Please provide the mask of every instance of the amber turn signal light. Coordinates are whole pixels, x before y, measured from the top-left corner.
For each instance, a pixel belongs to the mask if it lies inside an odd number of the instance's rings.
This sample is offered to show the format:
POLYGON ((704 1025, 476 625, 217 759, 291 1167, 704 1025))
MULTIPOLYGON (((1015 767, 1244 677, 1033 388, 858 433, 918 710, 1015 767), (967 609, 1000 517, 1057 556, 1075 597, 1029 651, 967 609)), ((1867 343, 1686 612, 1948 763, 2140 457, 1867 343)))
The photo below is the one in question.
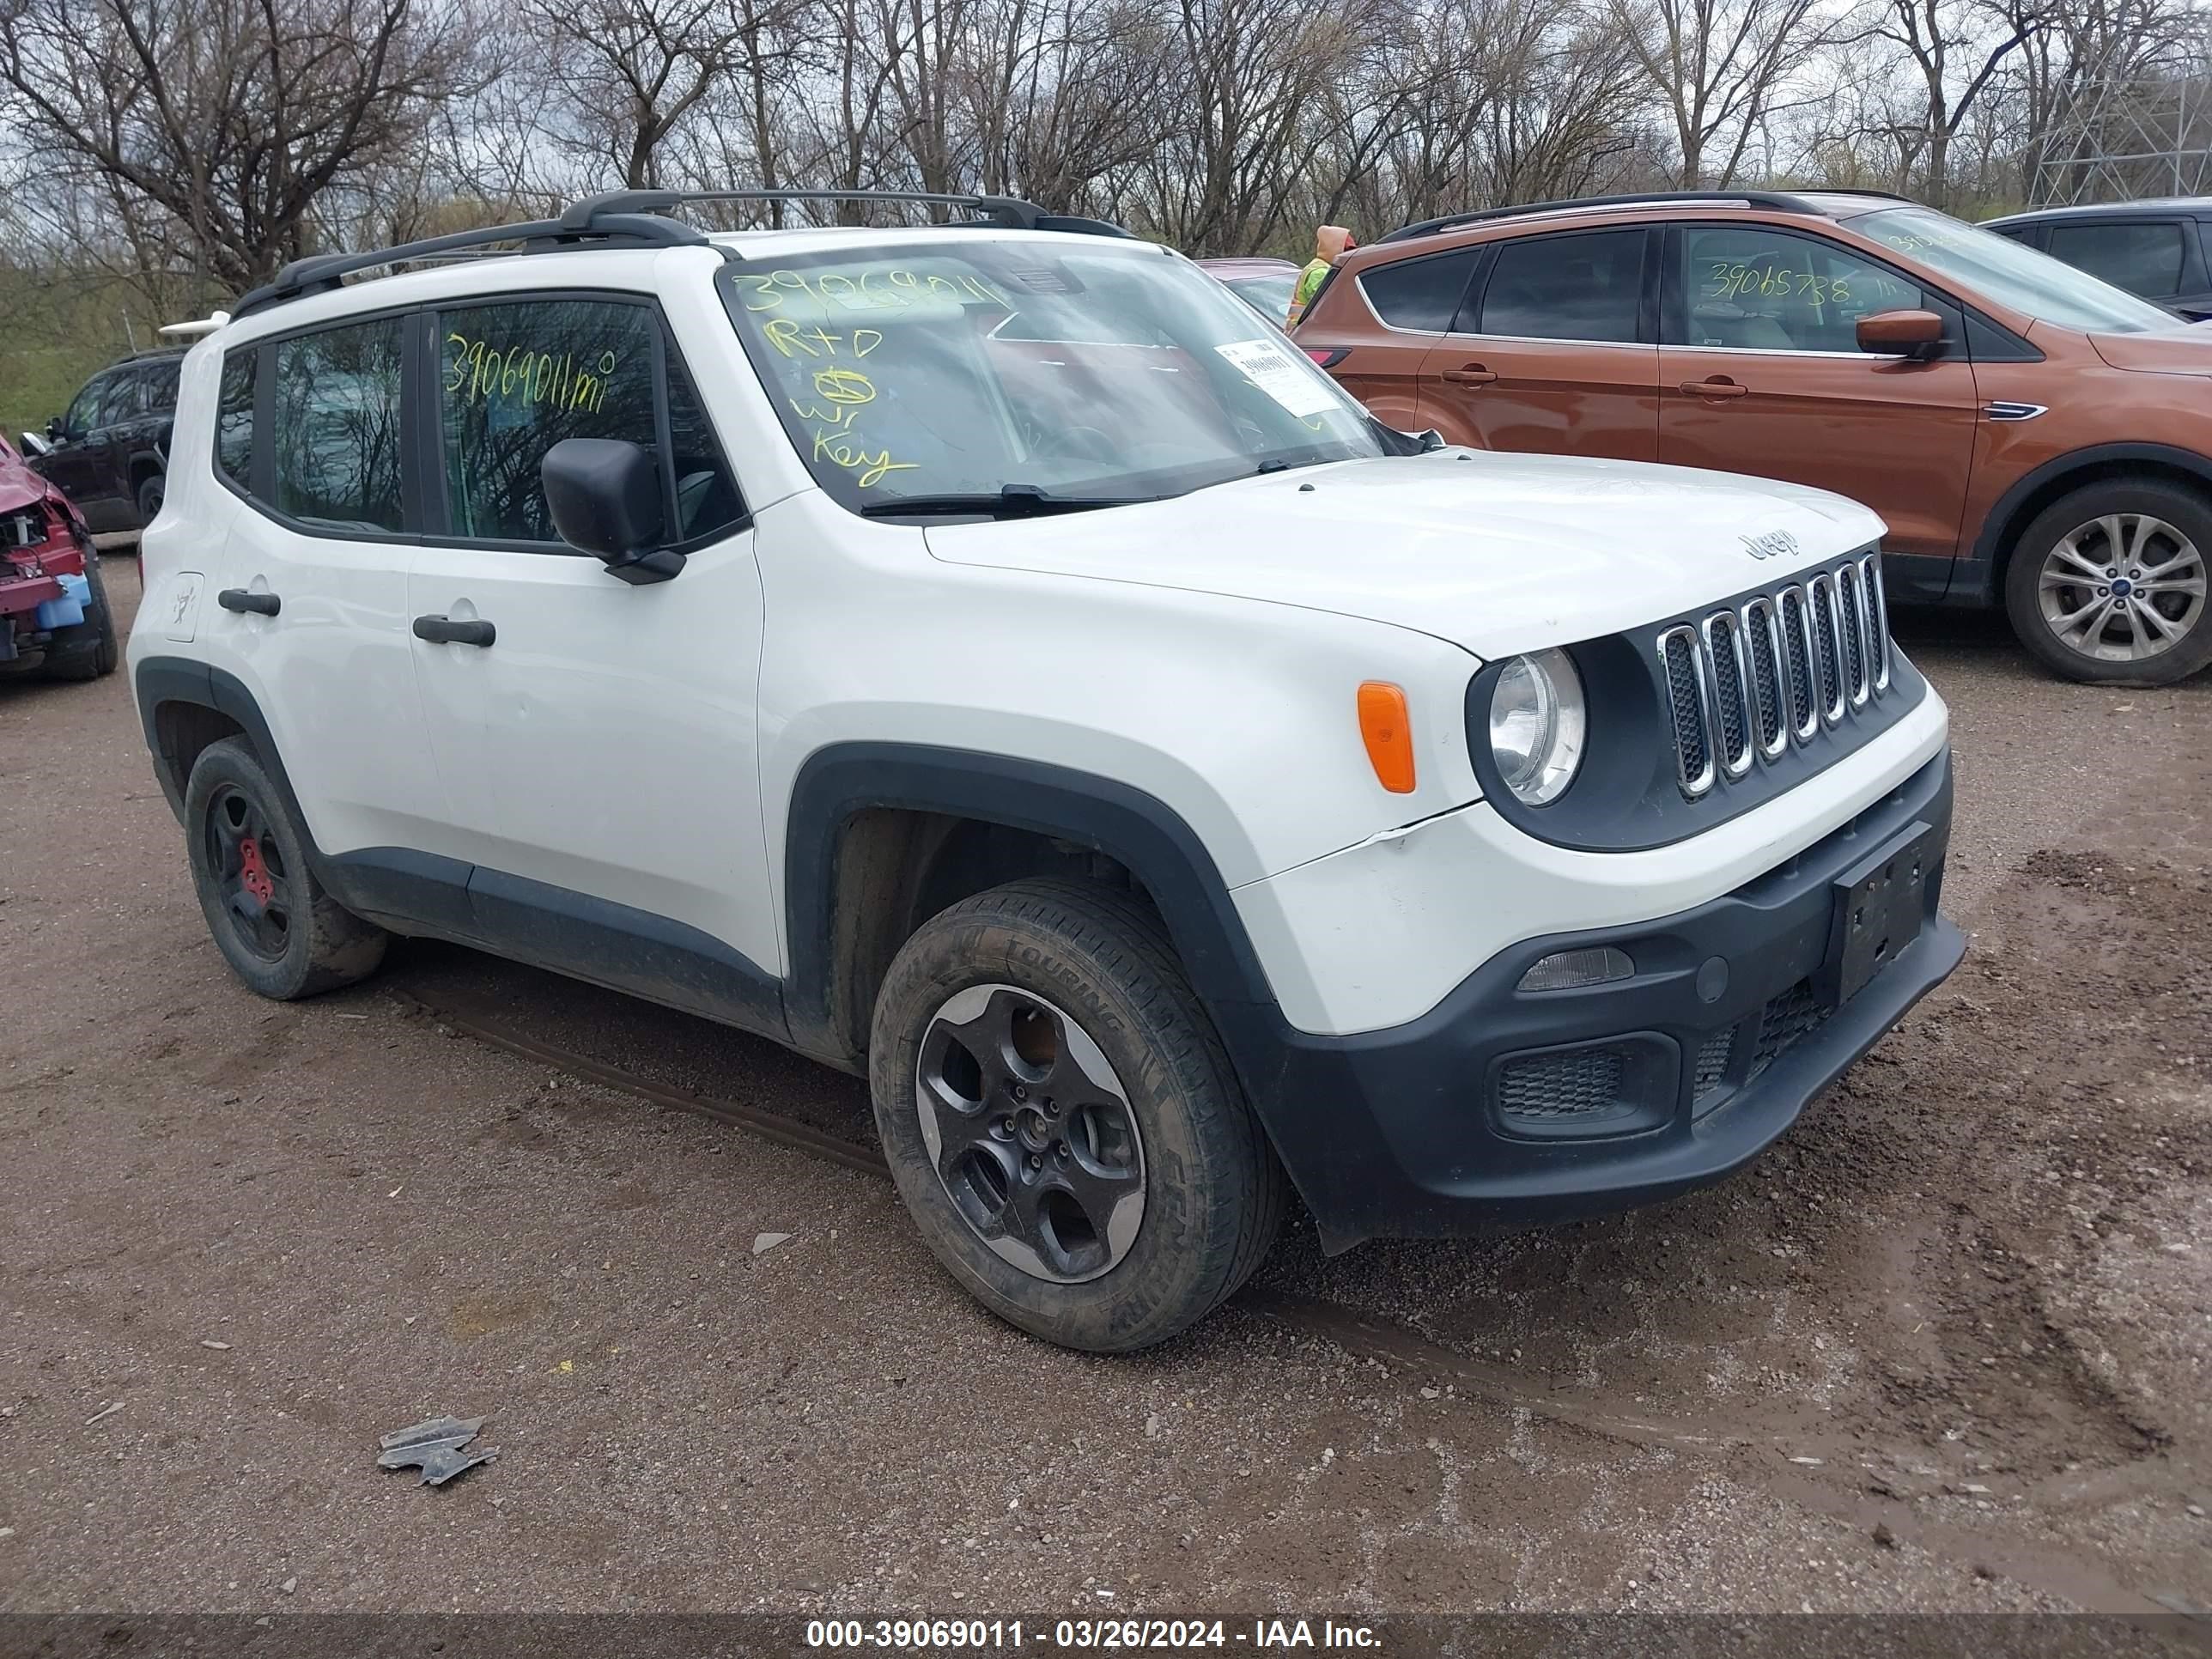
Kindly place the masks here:
POLYGON ((1357 702, 1360 730, 1370 761, 1380 784, 1390 793, 1411 793, 1415 787, 1416 770, 1407 702, 1403 689, 1395 684, 1370 681, 1359 685, 1357 702))

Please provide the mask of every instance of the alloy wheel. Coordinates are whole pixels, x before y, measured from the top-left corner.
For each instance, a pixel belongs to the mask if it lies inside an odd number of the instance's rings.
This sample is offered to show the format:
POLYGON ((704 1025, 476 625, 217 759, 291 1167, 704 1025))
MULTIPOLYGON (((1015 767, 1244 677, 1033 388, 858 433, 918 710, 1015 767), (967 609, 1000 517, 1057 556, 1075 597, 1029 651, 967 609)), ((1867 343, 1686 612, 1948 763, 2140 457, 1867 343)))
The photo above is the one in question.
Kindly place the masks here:
POLYGON ((2057 641, 2081 656, 2107 662, 2137 663, 2159 656, 2186 637, 2203 618, 2208 593, 2205 557, 2185 534, 2168 522, 2147 514, 2106 514, 2061 537, 2045 556, 2036 594, 2041 616, 2057 641))
POLYGON ((224 786, 210 799, 206 817, 206 855, 235 939, 253 955, 272 963, 283 958, 290 939, 291 918, 286 896, 286 870, 283 853, 265 814, 252 799, 234 787, 224 786))
POLYGON ((965 1223, 994 1254, 1032 1277, 1054 1283, 1078 1283, 1099 1277, 1120 1263, 1136 1239, 1146 1202, 1146 1173, 1142 1141, 1127 1091, 1097 1043, 1066 1012, 1031 993, 1002 983, 963 989, 940 1006, 926 1029, 917 1056, 916 1097, 921 1133, 939 1180, 965 1223))

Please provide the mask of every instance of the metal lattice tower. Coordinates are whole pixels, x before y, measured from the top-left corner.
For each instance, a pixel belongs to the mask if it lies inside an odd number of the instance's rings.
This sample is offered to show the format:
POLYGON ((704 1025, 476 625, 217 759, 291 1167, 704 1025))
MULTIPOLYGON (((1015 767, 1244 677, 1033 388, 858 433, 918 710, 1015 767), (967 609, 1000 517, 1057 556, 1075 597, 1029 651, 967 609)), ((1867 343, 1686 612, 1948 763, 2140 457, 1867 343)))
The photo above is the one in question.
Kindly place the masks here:
POLYGON ((2212 52, 2202 38, 2173 46, 2154 58, 2089 74, 2078 83, 2051 125, 2032 185, 2033 205, 2042 206, 2212 193, 2212 52))

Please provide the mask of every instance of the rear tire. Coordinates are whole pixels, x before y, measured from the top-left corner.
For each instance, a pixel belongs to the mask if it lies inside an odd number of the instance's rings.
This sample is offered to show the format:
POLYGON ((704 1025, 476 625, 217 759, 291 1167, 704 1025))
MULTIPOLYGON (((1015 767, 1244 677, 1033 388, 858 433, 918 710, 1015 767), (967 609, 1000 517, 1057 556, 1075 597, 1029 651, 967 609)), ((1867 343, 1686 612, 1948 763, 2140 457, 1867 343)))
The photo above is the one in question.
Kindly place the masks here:
POLYGON ((876 1003, 871 1050, 871 1091, 886 1155, 899 1190, 931 1250, 965 1289, 1008 1322, 1060 1346, 1097 1352, 1129 1352, 1164 1341, 1211 1312, 1254 1272, 1279 1232, 1288 1184, 1155 915, 1124 893, 1079 882, 1036 878, 1007 884, 958 903, 923 925, 897 952, 876 1003))
POLYGON ((258 994, 280 1001, 310 996, 352 983, 372 973, 382 959, 388 935, 344 909, 321 887, 308 862, 307 836, 246 738, 231 737, 204 750, 192 767, 184 799, 188 855, 203 912, 215 941, 235 974, 258 994))
POLYGON ((89 591, 84 623, 56 631, 47 650, 43 669, 49 678, 84 682, 112 673, 118 664, 120 653, 115 623, 96 550, 87 550, 84 568, 89 591))
POLYGON ((2005 605, 2014 630, 2028 651, 2057 674, 2082 683, 2153 686, 2175 684, 2212 663, 2212 604, 2207 604, 2208 559, 2212 559, 2212 504, 2193 489, 2147 477, 2112 479, 2073 491, 2037 516, 2015 543, 2005 576, 2005 605))
POLYGON ((142 528, 150 525, 158 514, 165 500, 166 489, 165 474, 155 473, 141 480, 135 493, 142 528))

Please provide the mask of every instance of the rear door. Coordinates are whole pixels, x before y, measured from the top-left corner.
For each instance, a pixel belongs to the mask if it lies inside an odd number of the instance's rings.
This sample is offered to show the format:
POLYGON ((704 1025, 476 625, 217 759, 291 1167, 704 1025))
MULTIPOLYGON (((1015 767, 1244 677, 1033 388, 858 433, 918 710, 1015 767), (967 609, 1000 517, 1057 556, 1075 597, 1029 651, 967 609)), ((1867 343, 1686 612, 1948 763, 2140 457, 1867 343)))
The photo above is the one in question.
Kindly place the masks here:
POLYGON ((1447 336, 1428 352, 1421 370, 1421 404, 1440 426, 1472 434, 1472 441, 1491 449, 1651 460, 1657 452, 1659 367, 1651 276, 1657 231, 1633 227, 1531 236, 1498 244, 1447 336))
POLYGON ((1979 411, 1960 314, 1949 301, 1893 269, 1827 239, 1753 222, 1670 227, 1662 289, 1664 377, 1657 458, 1667 463, 1753 474, 1828 489, 1869 505, 1887 522, 1887 550, 1948 558, 1956 552, 1979 411), (1855 332, 1859 317, 1894 309, 1930 309, 1945 317, 1951 344, 1939 359, 1923 362, 1860 352, 1855 332))
MULTIPOLYGON (((410 647, 407 581, 417 521, 403 473, 403 365, 414 319, 393 313, 302 331, 225 353, 217 426, 216 470, 251 506, 233 520, 216 604, 201 612, 212 660, 244 680, 266 719, 314 839, 324 853, 402 878, 424 876, 423 854, 462 857, 428 747, 410 647)), ((465 902, 465 871, 447 870, 441 921, 459 922, 465 902)), ((412 879, 404 893, 385 889, 396 909, 421 908, 425 896, 412 879)))
POLYGON ((1337 276, 1297 337, 1351 393, 1387 423, 1409 431, 1435 425, 1452 441, 1473 444, 1480 441, 1456 407, 1425 396, 1420 373, 1431 349, 1452 329, 1486 251, 1477 246, 1370 267, 1353 276, 1337 276))

